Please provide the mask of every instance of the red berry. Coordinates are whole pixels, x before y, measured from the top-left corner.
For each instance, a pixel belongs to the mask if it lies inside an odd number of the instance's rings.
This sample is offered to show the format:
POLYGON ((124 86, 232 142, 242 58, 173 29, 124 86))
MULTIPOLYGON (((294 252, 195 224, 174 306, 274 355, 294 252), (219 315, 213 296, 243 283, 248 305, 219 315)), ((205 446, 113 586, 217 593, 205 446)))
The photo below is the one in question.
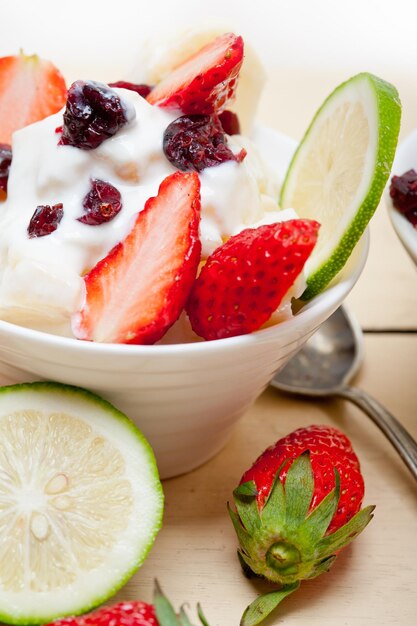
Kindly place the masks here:
POLYGON ((232 237, 209 257, 204 265, 194 286, 187 304, 187 311, 192 327, 197 334, 208 340, 229 337, 249 333, 261 327, 278 307, 282 299, 301 271, 317 240, 319 223, 309 220, 289 220, 289 221, 247 229, 232 237))
POLYGON ((144 98, 148 96, 151 91, 153 87, 149 85, 145 84, 137 84, 125 81, 118 81, 111 83, 109 83, 109 87, 116 88, 122 88, 134 91, 144 98))
POLYGON ((235 511, 229 506, 229 513, 241 545, 238 551, 241 563, 246 573, 262 577, 271 582, 279 585, 280 593, 257 598, 244 613, 265 618, 286 596, 298 589, 301 581, 315 578, 330 569, 340 550, 346 547, 367 525, 372 518, 373 506, 361 507, 364 491, 364 484, 358 460, 347 437, 335 428, 327 426, 312 426, 299 429, 282 438, 263 452, 250 469, 245 472, 234 494, 235 511))
POLYGON ((7 188, 9 173, 10 168, 12 160, 12 155, 11 146, 7 144, 0 144, 0 193, 4 191, 4 196, 7 192, 7 188))
POLYGON ((222 111, 233 97, 237 84, 238 75, 243 61, 244 44, 242 38, 231 33, 227 33, 216 38, 177 67, 151 91, 147 99, 152 104, 171 109, 179 109, 186 114, 208 114, 222 111))
POLYGON ((107 85, 93 81, 79 81, 73 83, 68 91, 67 103, 63 118, 64 122, 60 144, 68 145, 87 150, 97 148, 102 142, 116 134, 128 121, 128 113, 119 96, 107 85))
POLYGON ((46 205, 41 205, 37 207, 30 221, 28 228, 28 232, 29 238, 42 237, 50 234, 56 230, 63 216, 63 204, 60 203, 52 206, 46 205))
MULTIPOLYGON (((130 602, 123 602, 110 607, 104 607, 96 611, 83 616, 66 618, 53 622, 53 626, 159 626, 159 623, 156 618, 154 608, 152 605, 139 601, 132 601, 130 602)), ((46 626, 52 626, 51 624, 46 626)))
POLYGON ((281 466, 280 477, 284 484, 287 473, 292 461, 306 451, 310 451, 310 456, 314 479, 314 491, 309 510, 314 510, 323 499, 335 487, 334 468, 338 470, 340 478, 340 496, 337 509, 328 529, 328 533, 335 531, 346 523, 360 509, 364 494, 364 483, 360 470, 360 464, 348 438, 340 431, 335 428, 324 426, 312 426, 296 430, 278 441, 264 452, 253 465, 241 478, 241 483, 254 480, 258 491, 257 502, 261 510, 270 490, 277 471, 281 466))
POLYGON ((242 149, 236 156, 227 145, 227 140, 217 116, 213 115, 191 115, 181 117, 170 123, 164 133, 163 142, 163 151, 168 160, 177 168, 183 171, 192 170, 199 172, 208 167, 216 166, 226 161, 232 161, 241 162, 246 155, 246 151, 242 149))
POLYGON ((390 195, 393 201, 395 208, 400 212, 410 221, 413 226, 417 227, 417 172, 412 169, 399 176, 393 176, 391 181, 390 190, 390 195))
POLYGON ((91 189, 85 197, 83 201, 83 206, 86 212, 86 214, 76 219, 81 222, 90 225, 99 225, 111 221, 120 211, 122 207, 120 192, 111 184, 98 179, 91 180, 91 189))

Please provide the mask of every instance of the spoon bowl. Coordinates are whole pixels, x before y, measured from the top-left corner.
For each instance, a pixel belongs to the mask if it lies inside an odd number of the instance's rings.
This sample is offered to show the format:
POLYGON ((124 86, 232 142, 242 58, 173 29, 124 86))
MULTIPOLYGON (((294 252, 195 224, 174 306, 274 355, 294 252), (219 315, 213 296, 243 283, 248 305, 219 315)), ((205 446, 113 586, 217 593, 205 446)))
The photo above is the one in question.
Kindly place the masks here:
POLYGON ((307 342, 301 351, 294 356, 285 368, 272 379, 271 385, 282 391, 310 396, 330 396, 334 394, 336 389, 345 384, 354 376, 359 368, 363 358, 362 340, 360 328, 356 321, 343 307, 339 307, 307 342))
POLYGON ((363 341, 361 329, 355 319, 341 306, 330 316, 283 369, 274 376, 270 383, 274 387, 283 392, 310 397, 329 397, 338 396, 350 400, 366 413, 391 442, 417 481, 417 443, 398 421, 376 400, 363 391, 348 384, 357 371, 363 359, 363 341))

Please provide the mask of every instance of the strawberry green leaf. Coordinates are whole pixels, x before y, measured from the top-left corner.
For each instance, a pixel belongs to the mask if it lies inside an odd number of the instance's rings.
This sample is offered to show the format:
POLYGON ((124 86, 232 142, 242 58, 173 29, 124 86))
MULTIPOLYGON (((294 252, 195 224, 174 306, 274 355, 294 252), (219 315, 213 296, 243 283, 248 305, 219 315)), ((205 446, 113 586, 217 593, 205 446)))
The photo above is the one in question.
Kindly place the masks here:
POLYGON ((286 507, 286 521, 288 529, 297 529, 304 520, 309 509, 314 489, 314 482, 309 453, 307 452, 300 455, 291 465, 288 471, 285 483, 286 507))
POLYGON ((264 528, 274 529, 283 527, 286 515, 286 502, 283 484, 279 478, 280 470, 278 470, 275 477, 268 499, 261 512, 261 518, 264 528))
POLYGON ((238 555, 243 571, 248 578, 250 578, 253 576, 260 576, 260 574, 257 574, 255 564, 249 555, 245 554, 242 550, 238 550, 238 555))
POLYGON ((284 599, 293 592, 299 588, 300 584, 299 582, 295 582, 294 584, 288 585, 277 591, 270 592, 259 597, 248 606, 243 615, 239 626, 255 626, 263 621, 278 605, 284 599))
POLYGON ((248 552, 250 551, 250 547, 251 537, 245 529, 242 524, 238 516, 228 503, 227 505, 228 511, 237 535, 240 544, 245 551, 248 552))
POLYGON ((163 593, 159 584, 157 580, 155 580, 154 593, 153 599, 155 608, 155 612, 158 620, 161 626, 178 626, 179 624, 177 617, 173 608, 171 604, 163 593))
POLYGON ((243 572, 245 576, 249 579, 251 578, 258 577, 259 575, 255 573, 246 561, 243 554, 241 550, 237 549, 237 555, 243 572))
POLYGON ((184 607, 181 607, 180 610, 179 616, 180 626, 192 626, 192 625, 186 613, 185 612, 184 607))
POLYGON ((318 549, 321 556, 324 557, 334 554, 342 548, 349 544, 357 535, 361 533, 373 517, 372 513, 375 507, 373 506, 367 506, 356 514, 352 519, 339 529, 333 533, 323 538, 318 544, 318 549))
POLYGON ((209 625, 202 610, 200 603, 198 603, 197 606, 197 611, 199 619, 203 626, 209 626, 209 625))
MULTIPOLYGON (((239 491, 239 486, 233 493, 234 501, 238 514, 243 525, 249 534, 254 534, 254 532, 260 528, 261 524, 256 498, 252 493, 249 495, 242 495, 239 491)), ((253 482, 253 488, 248 486, 247 489, 253 490, 255 484, 253 482)), ((250 481, 249 483, 245 483, 245 485, 250 485, 250 481)))
POLYGON ((338 555, 333 555, 326 558, 320 563, 316 564, 313 570, 307 575, 306 574, 306 579, 312 579, 317 577, 323 573, 328 572, 336 559, 338 555))
POLYGON ((258 494, 258 489, 257 491, 256 485, 254 481, 250 481, 243 483, 236 488, 233 493, 237 496, 249 496, 256 497, 258 494))
POLYGON ((340 479, 338 471, 335 469, 335 487, 308 516, 300 528, 299 532, 305 545, 315 546, 318 541, 323 537, 336 511, 340 495, 340 479))

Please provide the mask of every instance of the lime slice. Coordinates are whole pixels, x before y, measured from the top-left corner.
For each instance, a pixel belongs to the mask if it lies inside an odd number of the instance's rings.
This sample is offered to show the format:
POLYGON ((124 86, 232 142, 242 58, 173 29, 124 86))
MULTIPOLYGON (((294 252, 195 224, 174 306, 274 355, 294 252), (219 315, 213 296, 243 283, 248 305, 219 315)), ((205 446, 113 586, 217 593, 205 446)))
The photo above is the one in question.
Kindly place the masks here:
POLYGON ((321 223, 317 245, 306 264, 307 288, 301 298, 306 301, 323 290, 343 267, 377 207, 391 169, 397 143, 401 116, 401 104, 395 87, 371 74, 361 73, 342 84, 327 98, 313 119, 291 162, 282 188, 280 202, 282 208, 293 207, 300 217, 314 219, 321 223))
POLYGON ((36 624, 48 622, 59 616, 84 612, 103 602, 118 590, 143 562, 161 525, 163 496, 153 453, 143 436, 129 419, 108 403, 91 393, 74 387, 41 382, 0 388, 0 621, 16 624, 36 624))

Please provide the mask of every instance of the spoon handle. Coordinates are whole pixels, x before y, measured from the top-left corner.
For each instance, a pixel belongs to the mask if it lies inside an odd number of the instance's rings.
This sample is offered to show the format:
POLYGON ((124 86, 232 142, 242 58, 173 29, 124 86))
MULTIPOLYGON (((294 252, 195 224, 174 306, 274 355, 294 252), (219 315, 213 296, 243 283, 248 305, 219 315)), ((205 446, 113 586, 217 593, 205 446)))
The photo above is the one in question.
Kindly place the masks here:
POLYGON ((346 386, 338 389, 337 394, 351 401, 364 411, 385 435, 399 454, 404 462, 407 466, 417 481, 417 443, 395 417, 375 399, 365 392, 357 388, 346 386))

